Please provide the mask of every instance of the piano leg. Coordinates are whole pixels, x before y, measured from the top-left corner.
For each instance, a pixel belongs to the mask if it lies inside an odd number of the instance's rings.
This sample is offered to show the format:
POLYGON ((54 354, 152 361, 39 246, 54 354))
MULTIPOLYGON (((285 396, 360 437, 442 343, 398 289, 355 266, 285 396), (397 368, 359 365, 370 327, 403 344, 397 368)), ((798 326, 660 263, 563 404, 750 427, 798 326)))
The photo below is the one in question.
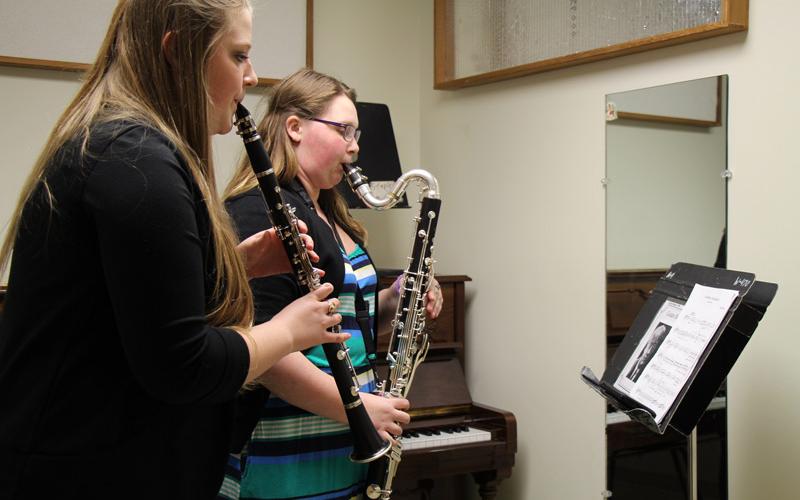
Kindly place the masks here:
POLYGON ((420 494, 420 500, 430 500, 433 498, 431 493, 434 486, 434 483, 433 479, 423 479, 418 482, 418 487, 420 494))
POLYGON ((393 489, 392 500, 434 500, 433 490, 435 485, 434 480, 428 478, 411 481, 396 481, 393 485, 393 489))
POLYGON ((493 500, 496 498, 500 481, 497 477, 496 471, 483 471, 471 473, 478 484, 478 491, 482 500, 493 500))

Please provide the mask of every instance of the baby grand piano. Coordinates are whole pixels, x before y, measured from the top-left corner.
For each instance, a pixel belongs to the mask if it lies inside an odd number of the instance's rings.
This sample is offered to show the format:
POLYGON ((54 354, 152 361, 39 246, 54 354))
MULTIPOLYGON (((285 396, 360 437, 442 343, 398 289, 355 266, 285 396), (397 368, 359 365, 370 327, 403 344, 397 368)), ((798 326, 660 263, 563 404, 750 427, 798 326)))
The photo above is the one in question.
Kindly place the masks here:
MULTIPOLYGON (((436 276, 442 288, 445 304, 439 318, 427 326, 431 335, 431 346, 426 359, 417 370, 409 395, 412 421, 404 429, 402 458, 393 486, 392 500, 430 499, 445 500, 465 498, 463 490, 468 484, 460 478, 470 474, 478 485, 479 494, 483 500, 495 499, 500 481, 510 476, 517 447, 516 436, 516 419, 512 413, 476 403, 471 400, 463 369, 465 349, 464 325, 465 319, 464 287, 470 277, 462 276, 436 276)), ((385 356, 389 340, 388 336, 378 338, 378 370, 382 378, 386 375, 385 356)), ((381 286, 390 286, 397 272, 382 275, 381 286)))

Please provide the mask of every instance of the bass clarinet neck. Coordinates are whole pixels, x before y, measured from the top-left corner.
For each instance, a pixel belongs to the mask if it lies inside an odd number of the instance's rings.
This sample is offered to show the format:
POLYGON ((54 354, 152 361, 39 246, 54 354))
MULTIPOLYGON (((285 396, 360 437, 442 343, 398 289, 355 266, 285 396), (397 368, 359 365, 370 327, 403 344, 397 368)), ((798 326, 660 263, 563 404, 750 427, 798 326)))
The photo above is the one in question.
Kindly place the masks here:
POLYGON ((415 182, 421 185, 422 189, 421 196, 425 198, 438 199, 440 197, 437 179, 430 172, 420 169, 413 169, 401 175, 395 182, 391 189, 384 198, 379 198, 374 195, 369 185, 367 176, 363 175, 360 167, 352 164, 342 164, 347 181, 351 188, 368 207, 379 210, 383 210, 391 208, 399 202, 411 182, 415 182))

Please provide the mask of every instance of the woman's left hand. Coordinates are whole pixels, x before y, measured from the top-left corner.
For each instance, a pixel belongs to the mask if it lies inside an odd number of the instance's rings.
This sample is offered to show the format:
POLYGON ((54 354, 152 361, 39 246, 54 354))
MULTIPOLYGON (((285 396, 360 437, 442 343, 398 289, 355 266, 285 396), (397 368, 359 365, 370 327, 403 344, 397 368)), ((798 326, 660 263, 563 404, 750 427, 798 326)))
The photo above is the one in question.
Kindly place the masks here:
MULTIPOLYGON (((260 278, 277 274, 292 272, 292 269, 282 243, 274 229, 268 229, 257 233, 243 240, 237 247, 245 265, 248 279, 260 278)), ((313 250, 313 240, 307 233, 307 226, 302 221, 298 221, 298 228, 300 232, 300 236, 304 243, 312 262, 319 262, 319 257, 313 250)))
POLYGON ((426 312, 429 319, 433 319, 437 318, 441 311, 443 304, 443 298, 440 285, 436 279, 432 278, 427 292, 425 296, 426 304, 426 312))

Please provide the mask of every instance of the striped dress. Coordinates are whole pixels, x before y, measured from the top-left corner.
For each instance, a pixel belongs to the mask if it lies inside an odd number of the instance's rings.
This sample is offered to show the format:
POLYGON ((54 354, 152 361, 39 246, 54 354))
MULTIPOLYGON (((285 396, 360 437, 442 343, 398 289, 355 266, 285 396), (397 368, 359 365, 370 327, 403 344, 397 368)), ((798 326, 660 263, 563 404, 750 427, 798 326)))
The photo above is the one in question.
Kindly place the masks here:
MULTIPOLYGON (((364 487, 367 465, 350 462, 352 443, 349 428, 344 424, 307 412, 272 394, 262 410, 260 418, 240 462, 233 458, 218 497, 228 499, 304 499, 325 500, 358 498, 364 487), (235 480, 241 465, 241 483, 235 480)), ((375 269, 365 251, 358 244, 352 253, 344 255, 345 273, 338 311, 342 314, 342 330, 352 334, 347 343, 353 365, 358 375, 362 392, 372 392, 375 384, 362 335, 355 316, 356 287, 360 288, 363 297, 369 308, 371 331, 375 328, 375 294, 377 290, 377 278, 375 269)), ((307 358, 326 373, 330 373, 323 349, 317 346, 306 352, 307 358)))

